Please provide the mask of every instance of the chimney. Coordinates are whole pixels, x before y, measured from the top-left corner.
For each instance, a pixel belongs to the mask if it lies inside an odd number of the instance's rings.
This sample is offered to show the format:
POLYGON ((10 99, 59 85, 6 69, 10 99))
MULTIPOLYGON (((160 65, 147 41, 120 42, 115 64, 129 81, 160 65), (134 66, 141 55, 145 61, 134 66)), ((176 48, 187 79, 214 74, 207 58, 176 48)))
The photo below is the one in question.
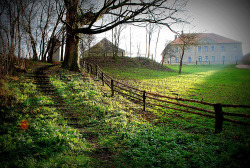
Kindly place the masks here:
POLYGON ((181 34, 182 36, 184 33, 182 29, 181 34))
POLYGON ((174 38, 177 39, 177 35, 175 35, 174 38))

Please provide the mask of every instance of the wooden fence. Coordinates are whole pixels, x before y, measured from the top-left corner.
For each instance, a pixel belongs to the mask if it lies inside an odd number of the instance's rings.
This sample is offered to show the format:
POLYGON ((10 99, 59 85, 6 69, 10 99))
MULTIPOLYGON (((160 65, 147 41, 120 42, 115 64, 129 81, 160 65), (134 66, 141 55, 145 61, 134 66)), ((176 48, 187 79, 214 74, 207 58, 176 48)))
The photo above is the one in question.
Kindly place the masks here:
POLYGON ((141 104, 143 108, 143 111, 145 111, 147 106, 155 107, 155 106, 181 111, 186 113, 190 113, 200 115, 211 118, 215 118, 215 133, 219 133, 222 131, 223 121, 227 121, 241 125, 250 126, 250 123, 227 118, 224 118, 224 116, 234 116, 239 117, 250 118, 250 114, 244 114, 224 112, 221 108, 228 108, 226 107, 235 108, 250 108, 250 105, 236 105, 216 103, 217 104, 202 101, 198 100, 182 98, 167 96, 149 92, 133 87, 113 79, 112 77, 102 71, 98 65, 93 66, 93 65, 84 61, 83 66, 87 71, 87 72, 92 74, 96 76, 96 78, 101 79, 102 85, 107 84, 111 89, 111 96, 114 96, 114 91, 129 98, 141 104), (203 107, 198 107, 192 104, 198 104, 203 107))

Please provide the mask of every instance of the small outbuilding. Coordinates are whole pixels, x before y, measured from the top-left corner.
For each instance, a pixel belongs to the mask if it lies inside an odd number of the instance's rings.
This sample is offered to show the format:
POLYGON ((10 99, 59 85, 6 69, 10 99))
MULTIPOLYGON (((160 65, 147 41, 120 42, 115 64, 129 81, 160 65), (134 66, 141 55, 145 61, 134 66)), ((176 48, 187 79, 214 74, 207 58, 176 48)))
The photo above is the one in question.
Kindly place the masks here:
POLYGON ((86 57, 87 56, 114 56, 117 51, 117 56, 125 56, 125 50, 119 48, 111 42, 105 38, 102 39, 102 40, 88 50, 84 52, 84 56, 86 57))

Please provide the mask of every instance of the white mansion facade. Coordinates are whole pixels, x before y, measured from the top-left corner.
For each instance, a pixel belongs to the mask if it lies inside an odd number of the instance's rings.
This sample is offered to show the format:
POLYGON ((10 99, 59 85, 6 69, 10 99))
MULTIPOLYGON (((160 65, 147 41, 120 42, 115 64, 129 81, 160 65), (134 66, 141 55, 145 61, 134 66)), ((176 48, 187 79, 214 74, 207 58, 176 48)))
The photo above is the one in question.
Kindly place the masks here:
MULTIPOLYGON (((187 43, 185 46, 183 60, 183 64, 236 64, 241 61, 243 56, 242 51, 242 43, 213 33, 202 33, 198 34, 183 34, 186 36, 190 36, 194 35, 192 41, 196 41, 194 42, 187 43)), ((162 59, 164 64, 179 64, 183 46, 183 42, 179 37, 174 40, 163 50, 162 55, 162 59)))

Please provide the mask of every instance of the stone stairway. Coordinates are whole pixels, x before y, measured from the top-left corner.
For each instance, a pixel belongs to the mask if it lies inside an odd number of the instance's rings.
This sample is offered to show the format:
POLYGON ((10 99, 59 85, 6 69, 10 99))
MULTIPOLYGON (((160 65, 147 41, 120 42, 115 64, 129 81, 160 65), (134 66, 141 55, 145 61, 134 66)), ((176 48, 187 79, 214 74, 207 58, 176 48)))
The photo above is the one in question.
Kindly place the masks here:
POLYGON ((77 116, 77 112, 74 111, 74 105, 69 105, 65 104, 64 100, 60 95, 56 94, 56 91, 49 79, 49 76, 53 70, 54 65, 47 65, 39 67, 33 72, 34 73, 28 75, 28 78, 33 78, 37 88, 40 91, 45 95, 51 97, 54 102, 54 104, 50 105, 45 105, 47 106, 56 108, 59 112, 60 110, 62 115, 67 121, 67 125, 72 127, 78 129, 80 133, 82 133, 84 137, 88 142, 92 144, 95 149, 94 150, 92 154, 92 157, 94 157, 101 161, 101 162, 106 160, 108 163, 108 165, 112 165, 112 153, 108 151, 108 149, 100 147, 97 142, 97 139, 99 135, 98 131, 94 131, 87 126, 83 124, 79 123, 78 117, 77 116))
POLYGON ((71 104, 71 106, 66 104, 65 103, 63 98, 57 94, 55 89, 51 83, 49 79, 49 75, 51 74, 52 68, 56 65, 47 65, 36 69, 37 70, 33 73, 34 83, 35 84, 36 84, 38 90, 42 92, 45 95, 51 97, 54 102, 54 104, 50 105, 45 105, 47 106, 56 108, 59 112, 60 111, 64 118, 68 120, 69 121, 68 125, 76 128, 80 128, 81 126, 81 125, 77 123, 78 119, 74 114, 76 114, 75 113, 73 109, 71 104))

